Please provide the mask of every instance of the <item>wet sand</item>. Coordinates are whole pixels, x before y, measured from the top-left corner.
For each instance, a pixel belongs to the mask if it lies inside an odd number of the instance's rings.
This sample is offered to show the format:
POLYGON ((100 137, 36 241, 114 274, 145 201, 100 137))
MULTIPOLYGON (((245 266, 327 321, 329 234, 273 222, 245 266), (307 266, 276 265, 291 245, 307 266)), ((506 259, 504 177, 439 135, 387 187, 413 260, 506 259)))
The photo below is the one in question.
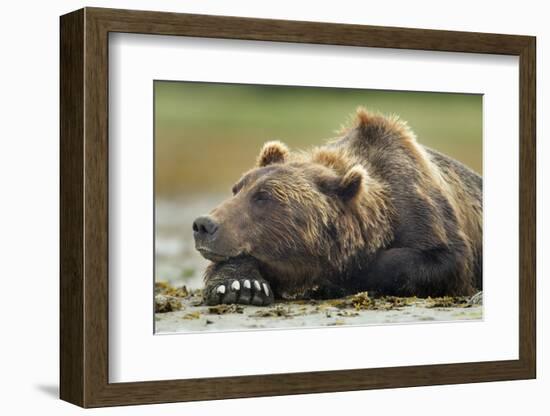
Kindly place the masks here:
POLYGON ((266 307, 260 307, 245 305, 225 305, 209 306, 203 305, 200 291, 180 292, 183 297, 173 295, 178 295, 177 289, 169 287, 168 292, 159 291, 157 295, 157 310, 165 310, 155 314, 155 332, 161 334, 173 333, 235 331, 260 329, 299 328, 352 325, 371 325, 482 320, 482 308, 480 296, 474 299, 461 297, 427 298, 401 298, 393 297, 371 298, 365 292, 345 298, 323 301, 307 301, 279 302, 266 307))

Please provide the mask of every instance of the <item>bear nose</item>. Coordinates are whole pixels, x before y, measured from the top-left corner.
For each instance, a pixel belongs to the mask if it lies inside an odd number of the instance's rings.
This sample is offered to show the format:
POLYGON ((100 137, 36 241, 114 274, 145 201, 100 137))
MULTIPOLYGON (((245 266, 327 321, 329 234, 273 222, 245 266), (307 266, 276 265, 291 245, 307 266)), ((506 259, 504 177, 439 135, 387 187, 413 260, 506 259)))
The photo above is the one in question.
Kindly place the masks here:
POLYGON ((194 232, 198 234, 206 235, 211 236, 217 231, 218 225, 211 217, 207 216, 201 216, 196 219, 193 223, 192 227, 194 232))

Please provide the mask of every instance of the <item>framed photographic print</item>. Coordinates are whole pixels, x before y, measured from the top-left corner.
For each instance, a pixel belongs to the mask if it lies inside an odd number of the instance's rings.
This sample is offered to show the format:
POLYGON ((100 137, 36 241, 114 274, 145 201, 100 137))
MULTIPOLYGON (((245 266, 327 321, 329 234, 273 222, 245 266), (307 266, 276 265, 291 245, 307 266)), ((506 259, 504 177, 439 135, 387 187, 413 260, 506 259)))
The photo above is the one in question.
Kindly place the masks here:
POLYGON ((535 37, 90 8, 61 16, 61 399, 90 407, 522 379, 536 377, 535 290, 535 37))

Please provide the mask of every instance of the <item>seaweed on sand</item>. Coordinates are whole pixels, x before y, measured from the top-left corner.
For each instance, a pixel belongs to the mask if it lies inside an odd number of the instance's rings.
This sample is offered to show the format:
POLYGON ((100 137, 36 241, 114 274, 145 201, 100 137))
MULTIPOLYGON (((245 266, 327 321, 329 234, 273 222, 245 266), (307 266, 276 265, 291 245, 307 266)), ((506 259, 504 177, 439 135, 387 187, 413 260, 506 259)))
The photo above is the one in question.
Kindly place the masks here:
POLYGON ((220 315, 225 314, 238 313, 242 314, 244 311, 244 307, 240 305, 236 304, 221 304, 217 305, 208 307, 208 313, 212 314, 216 314, 220 315))
POLYGON ((281 305, 275 305, 277 306, 256 311, 256 312, 250 316, 259 317, 282 317, 289 318, 296 315, 297 313, 292 311, 290 307, 281 305))
POLYGON ((155 313, 163 313, 175 311, 180 310, 184 307, 181 302, 177 297, 160 294, 155 295, 155 313))

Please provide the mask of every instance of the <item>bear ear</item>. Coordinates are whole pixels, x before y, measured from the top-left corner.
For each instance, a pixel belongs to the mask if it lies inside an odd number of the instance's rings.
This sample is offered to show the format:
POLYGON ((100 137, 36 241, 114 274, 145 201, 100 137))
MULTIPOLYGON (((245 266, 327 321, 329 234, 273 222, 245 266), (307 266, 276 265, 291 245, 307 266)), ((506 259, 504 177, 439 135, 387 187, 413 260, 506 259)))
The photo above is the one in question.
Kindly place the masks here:
POLYGON ((257 166, 262 167, 267 166, 274 163, 284 163, 287 158, 289 153, 289 149, 286 145, 279 141, 272 141, 265 143, 263 147, 257 160, 257 166))
POLYGON ((340 180, 338 187, 337 193, 343 200, 348 201, 352 200, 360 194, 366 183, 367 179, 367 173, 364 167, 356 163, 352 168, 348 170, 345 174, 340 180))

